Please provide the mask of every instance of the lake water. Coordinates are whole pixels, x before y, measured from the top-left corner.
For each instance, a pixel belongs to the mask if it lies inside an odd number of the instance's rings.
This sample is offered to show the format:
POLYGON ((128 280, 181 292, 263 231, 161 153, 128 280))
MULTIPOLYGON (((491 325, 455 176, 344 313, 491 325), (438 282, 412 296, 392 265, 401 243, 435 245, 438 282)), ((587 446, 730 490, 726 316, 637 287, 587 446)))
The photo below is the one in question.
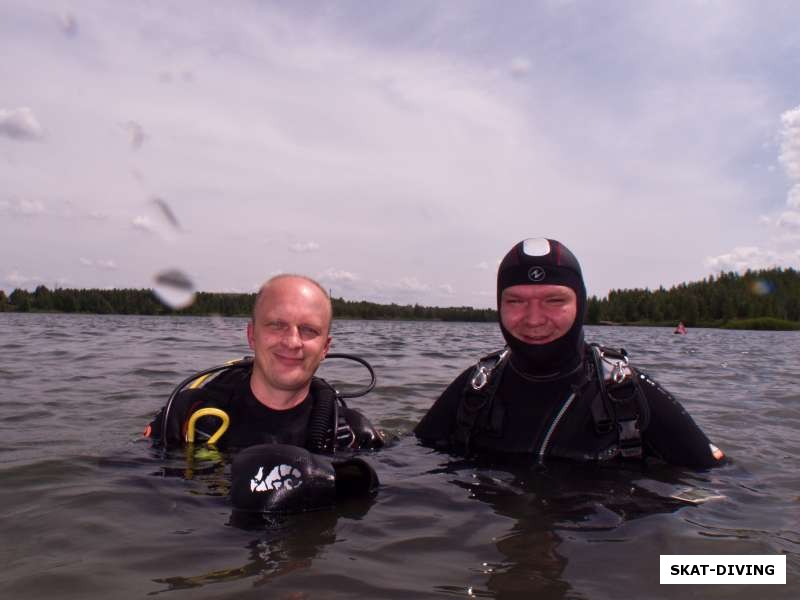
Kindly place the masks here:
MULTIPOLYGON (((178 381, 195 371, 247 354, 244 319, 223 318, 0 314, 0 595, 4 598, 210 598, 589 598, 797 598, 800 593, 800 332, 745 332, 696 329, 677 337, 669 329, 588 328, 587 339, 627 349, 634 362, 675 393, 705 431, 733 460, 726 467, 703 473, 664 468, 622 470, 558 464, 542 469, 482 469, 419 446, 409 432, 450 380, 480 356, 502 345, 496 324, 337 321, 332 351, 358 354, 374 365, 379 383, 371 395, 350 401, 397 438, 389 448, 369 456, 383 484, 374 499, 347 503, 335 509, 276 518, 257 530, 232 526, 227 496, 227 466, 211 458, 175 456, 164 462, 140 433, 178 381), (660 586, 659 554, 776 554, 787 554, 787 586, 660 586), (725 497, 693 507, 669 497, 687 486, 725 497)), ((331 361, 322 368, 333 379, 365 382, 364 371, 331 361)))

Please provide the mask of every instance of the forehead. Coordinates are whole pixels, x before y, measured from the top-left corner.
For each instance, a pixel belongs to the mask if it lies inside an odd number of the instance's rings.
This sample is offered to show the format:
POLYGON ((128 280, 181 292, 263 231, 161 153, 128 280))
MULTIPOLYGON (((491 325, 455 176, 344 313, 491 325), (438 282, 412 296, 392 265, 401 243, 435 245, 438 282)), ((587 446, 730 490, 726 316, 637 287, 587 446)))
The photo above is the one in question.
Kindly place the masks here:
POLYGON ((305 280, 296 278, 281 278, 270 283, 264 291, 256 308, 256 312, 259 317, 272 317, 277 316, 299 320, 325 322, 331 319, 330 306, 326 297, 316 286, 305 280))
POLYGON ((525 284, 510 286, 502 291, 502 297, 505 298, 511 296, 518 298, 533 299, 540 299, 550 297, 565 296, 575 300, 577 297, 574 291, 569 287, 561 285, 545 284, 525 284))

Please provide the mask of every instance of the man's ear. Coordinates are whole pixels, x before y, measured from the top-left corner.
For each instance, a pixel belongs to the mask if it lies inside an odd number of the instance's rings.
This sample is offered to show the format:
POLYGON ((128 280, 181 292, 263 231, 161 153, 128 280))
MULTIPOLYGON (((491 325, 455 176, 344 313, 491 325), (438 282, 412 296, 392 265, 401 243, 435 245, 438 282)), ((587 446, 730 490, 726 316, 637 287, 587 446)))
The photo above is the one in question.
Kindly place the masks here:
POLYGON ((324 347, 322 355, 323 359, 326 357, 329 351, 331 343, 332 343, 332 337, 328 336, 324 347))

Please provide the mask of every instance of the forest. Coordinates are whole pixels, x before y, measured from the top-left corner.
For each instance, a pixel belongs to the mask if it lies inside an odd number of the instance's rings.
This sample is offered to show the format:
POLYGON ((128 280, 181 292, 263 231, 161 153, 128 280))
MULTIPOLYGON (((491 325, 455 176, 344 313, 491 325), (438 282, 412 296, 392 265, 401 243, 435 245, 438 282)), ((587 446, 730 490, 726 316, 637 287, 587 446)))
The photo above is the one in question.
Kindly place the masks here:
MULTIPOLYGON (((668 288, 611 290, 603 299, 592 295, 587 301, 587 323, 598 325, 674 325, 680 320, 690 327, 721 327, 759 329, 800 329, 800 274, 795 269, 776 269, 723 273, 695 282, 682 284, 668 288)), ((96 289, 48 288, 40 284, 33 292, 17 288, 8 295, 0 289, 0 311, 154 315, 203 315, 248 316, 256 294, 198 292, 193 303, 187 308, 174 310, 160 302, 151 289, 96 289)), ((496 322, 496 310, 467 307, 434 307, 418 305, 383 304, 332 298, 336 318, 496 322)))

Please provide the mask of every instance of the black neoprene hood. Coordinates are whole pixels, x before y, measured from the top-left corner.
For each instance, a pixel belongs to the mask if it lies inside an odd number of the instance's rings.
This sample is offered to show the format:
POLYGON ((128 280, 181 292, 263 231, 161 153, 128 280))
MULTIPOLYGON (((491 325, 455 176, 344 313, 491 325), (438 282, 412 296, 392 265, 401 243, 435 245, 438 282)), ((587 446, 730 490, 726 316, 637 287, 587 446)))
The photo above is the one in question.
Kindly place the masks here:
POLYGON ((515 366, 531 374, 546 375, 572 370, 583 358, 583 325, 586 306, 586 292, 579 261, 568 248, 556 240, 544 238, 531 238, 519 242, 505 255, 498 269, 497 282, 497 297, 498 319, 500 319, 501 298, 503 290, 514 285, 562 285, 570 288, 575 292, 577 300, 576 318, 572 326, 562 337, 547 344, 537 345, 528 344, 515 337, 500 323, 502 333, 511 350, 515 366))

